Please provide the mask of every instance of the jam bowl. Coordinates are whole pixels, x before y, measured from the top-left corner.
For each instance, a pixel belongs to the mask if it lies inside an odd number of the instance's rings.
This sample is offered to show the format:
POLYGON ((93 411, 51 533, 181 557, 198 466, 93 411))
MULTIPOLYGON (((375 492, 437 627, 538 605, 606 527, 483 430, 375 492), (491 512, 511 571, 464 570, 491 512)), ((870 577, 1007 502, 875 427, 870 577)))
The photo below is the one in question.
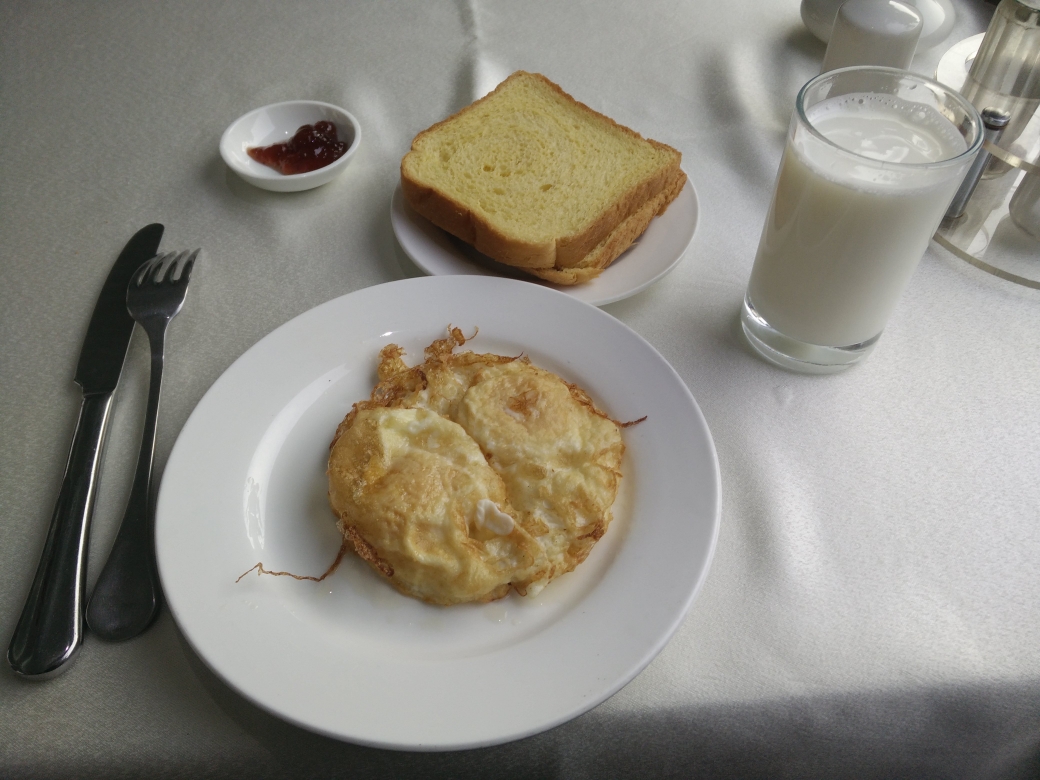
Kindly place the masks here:
POLYGON ((220 142, 220 154, 227 166, 246 182, 262 189, 279 192, 290 192, 306 190, 326 184, 341 173, 355 154, 361 139, 361 129, 356 119, 346 110, 330 104, 316 101, 299 100, 277 103, 250 111, 233 122, 224 133, 220 142), (314 126, 322 122, 331 123, 335 128, 339 140, 347 145, 345 152, 328 164, 306 172, 284 174, 252 158, 248 150, 290 142, 305 125, 314 126))

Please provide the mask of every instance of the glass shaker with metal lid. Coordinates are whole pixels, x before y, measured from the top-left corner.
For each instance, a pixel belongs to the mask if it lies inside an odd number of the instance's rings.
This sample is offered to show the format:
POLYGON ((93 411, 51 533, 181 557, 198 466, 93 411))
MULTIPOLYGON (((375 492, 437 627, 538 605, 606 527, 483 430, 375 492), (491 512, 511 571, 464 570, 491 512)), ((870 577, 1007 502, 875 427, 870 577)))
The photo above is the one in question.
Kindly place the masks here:
MULTIPOLYGON (((1029 150, 1013 148, 1040 105, 1040 0, 1001 0, 970 69, 961 91, 979 110, 989 107, 1009 112, 1010 119, 1003 133, 1000 146, 1021 156, 1029 150)), ((991 163, 987 175, 1006 172, 1009 167, 995 158, 991 163)))

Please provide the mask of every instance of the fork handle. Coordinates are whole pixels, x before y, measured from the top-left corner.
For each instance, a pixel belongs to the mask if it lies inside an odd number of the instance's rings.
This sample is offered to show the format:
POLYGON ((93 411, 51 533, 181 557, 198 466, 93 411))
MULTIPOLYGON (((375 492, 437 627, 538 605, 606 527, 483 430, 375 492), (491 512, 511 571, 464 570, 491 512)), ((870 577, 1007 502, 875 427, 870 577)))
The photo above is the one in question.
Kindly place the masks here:
POLYGON ((73 441, 47 538, 34 580, 8 650, 8 660, 15 672, 27 678, 45 679, 63 672, 83 643, 83 606, 85 594, 89 526, 95 500, 103 438, 112 404, 112 392, 84 395, 73 441))
POLYGON ((161 591, 155 555, 153 511, 151 496, 151 482, 157 421, 163 371, 166 321, 162 321, 160 327, 149 322, 143 324, 149 336, 151 355, 151 370, 146 417, 139 456, 130 497, 114 544, 92 593, 87 609, 87 622, 92 632, 105 641, 123 641, 142 634, 158 616, 161 606, 161 591))

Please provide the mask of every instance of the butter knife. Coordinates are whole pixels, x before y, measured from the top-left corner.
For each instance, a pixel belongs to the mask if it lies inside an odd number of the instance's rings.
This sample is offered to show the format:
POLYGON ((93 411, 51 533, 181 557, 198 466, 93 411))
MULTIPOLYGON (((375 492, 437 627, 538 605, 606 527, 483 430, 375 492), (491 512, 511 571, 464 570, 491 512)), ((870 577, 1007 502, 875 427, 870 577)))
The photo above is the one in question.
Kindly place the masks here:
POLYGON ((113 396, 123 366, 134 325, 126 307, 126 292, 133 274, 145 262, 155 256, 165 227, 154 223, 138 231, 125 246, 111 270, 95 305, 80 356, 74 381, 82 387, 83 399, 72 445, 40 563, 8 651, 8 661, 16 673, 28 678, 45 679, 63 672, 82 644, 89 526, 96 496, 101 454, 113 396))

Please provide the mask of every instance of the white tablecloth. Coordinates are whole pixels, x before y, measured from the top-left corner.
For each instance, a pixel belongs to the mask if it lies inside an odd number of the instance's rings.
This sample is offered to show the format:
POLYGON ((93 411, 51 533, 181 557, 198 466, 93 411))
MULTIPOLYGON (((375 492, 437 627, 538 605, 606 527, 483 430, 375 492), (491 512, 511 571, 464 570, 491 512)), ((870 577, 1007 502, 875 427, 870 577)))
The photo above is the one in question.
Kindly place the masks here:
MULTIPOLYGON (((264 713, 224 686, 188 648, 167 612, 138 640, 108 646, 90 636, 71 671, 47 683, 28 683, 0 670, 0 777, 825 777, 1030 777, 1040 770, 1040 294, 991 277, 932 245, 870 360, 838 376, 787 374, 755 357, 740 334, 737 316, 765 215, 795 93, 819 69, 824 47, 805 31, 796 0, 720 3, 703 0, 537 0, 221 2, 41 2, 0 5, 0 644, 7 647, 42 549, 80 400, 71 379, 88 316, 113 259, 134 230, 156 220, 168 226, 163 246, 205 248, 186 308, 171 327, 157 457, 160 470, 183 423, 206 390, 245 349, 289 318, 340 294, 418 273, 395 241, 388 218, 399 162, 415 133, 470 102, 516 68, 542 72, 586 104, 678 149, 700 197, 701 221, 689 253, 670 276, 634 298, 604 307, 651 342, 683 377, 709 421, 721 464, 724 509, 717 551, 706 585, 671 644, 632 683, 593 711, 544 734, 500 747, 442 755, 403 754, 357 747, 310 734, 264 713), (320 189, 291 196, 261 192, 236 179, 218 158, 217 143, 227 123, 253 107, 300 97, 346 106, 363 124, 364 142, 346 175, 320 189)), ((91 582, 109 549, 128 493, 147 387, 146 341, 137 332, 117 397, 92 535, 91 582)), ((929 73, 949 45, 986 28, 992 5, 958 0, 958 24, 944 45, 918 55, 913 68, 929 73)))

